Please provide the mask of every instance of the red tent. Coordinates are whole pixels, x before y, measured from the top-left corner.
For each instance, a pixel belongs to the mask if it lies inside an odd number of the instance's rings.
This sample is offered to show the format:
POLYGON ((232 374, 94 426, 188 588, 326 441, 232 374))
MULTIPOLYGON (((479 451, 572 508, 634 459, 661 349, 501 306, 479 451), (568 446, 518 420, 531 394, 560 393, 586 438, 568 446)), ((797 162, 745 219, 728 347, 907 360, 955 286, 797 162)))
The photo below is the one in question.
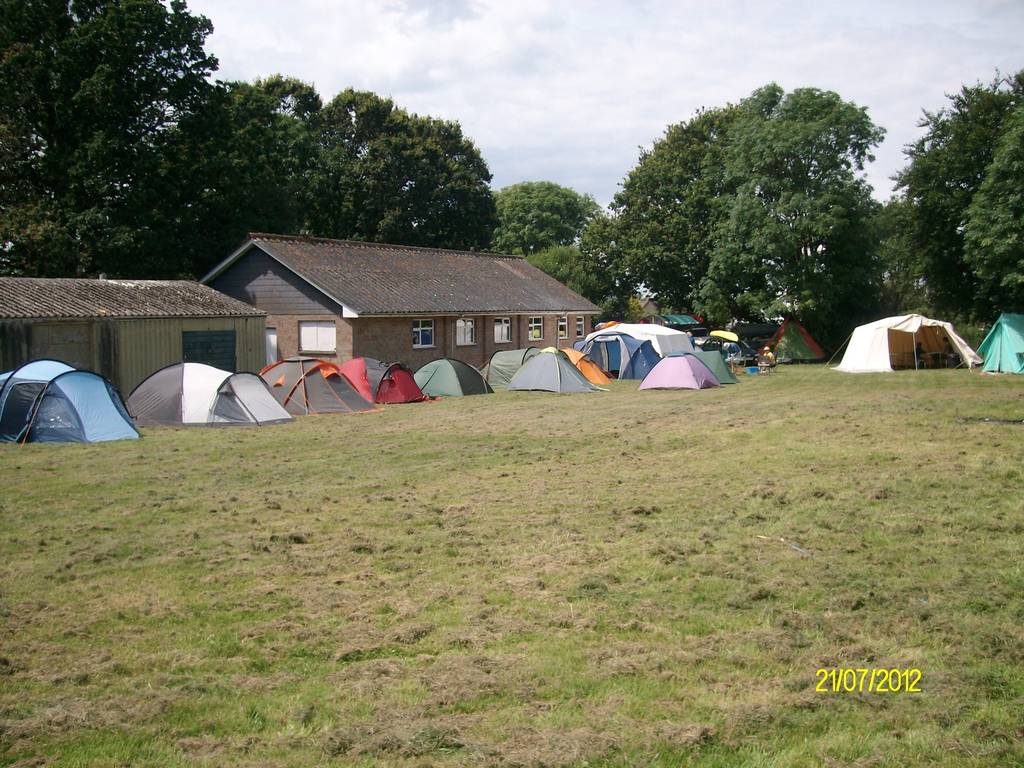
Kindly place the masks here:
POLYGON ((339 370, 353 385, 360 394, 372 402, 389 404, 398 403, 419 402, 427 399, 416 383, 411 371, 399 363, 386 363, 370 358, 355 358, 339 366, 339 370))

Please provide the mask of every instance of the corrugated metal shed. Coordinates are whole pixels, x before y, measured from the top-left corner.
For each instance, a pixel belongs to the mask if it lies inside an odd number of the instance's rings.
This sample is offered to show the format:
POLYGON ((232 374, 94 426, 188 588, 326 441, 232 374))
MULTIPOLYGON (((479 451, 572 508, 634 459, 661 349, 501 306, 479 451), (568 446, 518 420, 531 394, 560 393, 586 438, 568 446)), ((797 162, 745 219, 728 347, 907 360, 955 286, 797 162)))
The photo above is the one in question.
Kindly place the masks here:
POLYGON ((142 379, 162 367, 188 359, 243 370, 259 370, 265 363, 265 313, 193 281, 178 281, 0 278, 0 370, 10 370, 30 360, 48 356, 104 375, 126 396, 142 379), (203 343, 213 338, 220 345, 217 360, 203 359, 204 352, 216 345, 203 343))

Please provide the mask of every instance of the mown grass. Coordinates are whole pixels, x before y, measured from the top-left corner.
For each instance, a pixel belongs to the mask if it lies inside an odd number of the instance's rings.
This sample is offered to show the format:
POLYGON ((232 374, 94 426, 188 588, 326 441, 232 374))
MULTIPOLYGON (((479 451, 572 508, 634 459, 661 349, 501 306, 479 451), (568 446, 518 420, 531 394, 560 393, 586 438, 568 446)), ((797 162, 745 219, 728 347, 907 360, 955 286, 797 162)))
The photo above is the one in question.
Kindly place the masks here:
POLYGON ((503 394, 387 408, 370 415, 305 418, 292 425, 254 430, 147 430, 143 441, 95 446, 10 446, 0 451, 0 620, 0 764, 59 766, 186 765, 804 766, 1019 765, 1024 759, 1024 426, 973 421, 971 417, 1024 418, 1024 381, 951 370, 856 377, 803 366, 714 391, 637 393, 628 382, 596 395, 503 394), (922 694, 816 694, 816 668, 835 667, 920 667, 922 694))

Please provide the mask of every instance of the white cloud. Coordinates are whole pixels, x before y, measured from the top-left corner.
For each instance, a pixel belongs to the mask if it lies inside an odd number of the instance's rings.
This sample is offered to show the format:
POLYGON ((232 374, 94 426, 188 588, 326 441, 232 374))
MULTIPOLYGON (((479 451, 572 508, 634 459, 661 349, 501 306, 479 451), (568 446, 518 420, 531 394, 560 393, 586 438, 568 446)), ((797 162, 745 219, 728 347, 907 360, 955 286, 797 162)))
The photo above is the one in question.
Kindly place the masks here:
POLYGON ((903 166, 902 147, 916 137, 921 108, 938 109, 963 82, 990 81, 997 68, 1008 74, 1023 68, 1024 5, 1014 0, 966 3, 948 2, 775 3, 650 0, 643 2, 556 2, 552 0, 456 0, 370 2, 310 0, 263 4, 236 0, 192 0, 191 10, 210 16, 215 28, 207 47, 221 59, 220 78, 249 79, 279 72, 313 82, 325 98, 350 85, 388 95, 410 111, 458 120, 489 162, 496 188, 525 179, 549 179, 591 194, 606 204, 637 159, 638 146, 649 146, 670 124, 690 117, 697 108, 737 101, 762 84, 775 80, 788 89, 804 86, 826 87, 863 106, 889 132, 868 175, 881 199, 890 194, 890 176, 903 166))

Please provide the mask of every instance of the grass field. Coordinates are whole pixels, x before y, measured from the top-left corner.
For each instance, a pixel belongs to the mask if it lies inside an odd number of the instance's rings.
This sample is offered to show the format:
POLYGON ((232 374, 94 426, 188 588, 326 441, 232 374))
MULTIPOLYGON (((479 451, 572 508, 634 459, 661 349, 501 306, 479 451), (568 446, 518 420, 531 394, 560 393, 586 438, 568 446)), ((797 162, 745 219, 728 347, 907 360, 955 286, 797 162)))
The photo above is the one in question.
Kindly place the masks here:
POLYGON ((0 764, 70 766, 184 765, 365 766, 991 766, 1024 764, 1024 425, 976 422, 976 416, 1024 420, 1024 380, 950 371, 853 376, 803 366, 712 391, 638 393, 628 382, 596 395, 502 394, 388 408, 374 415, 313 417, 266 429, 146 430, 142 441, 92 446, 7 446, 0 449, 0 764), (817 693, 816 669, 840 667, 919 668, 921 694, 817 693))

